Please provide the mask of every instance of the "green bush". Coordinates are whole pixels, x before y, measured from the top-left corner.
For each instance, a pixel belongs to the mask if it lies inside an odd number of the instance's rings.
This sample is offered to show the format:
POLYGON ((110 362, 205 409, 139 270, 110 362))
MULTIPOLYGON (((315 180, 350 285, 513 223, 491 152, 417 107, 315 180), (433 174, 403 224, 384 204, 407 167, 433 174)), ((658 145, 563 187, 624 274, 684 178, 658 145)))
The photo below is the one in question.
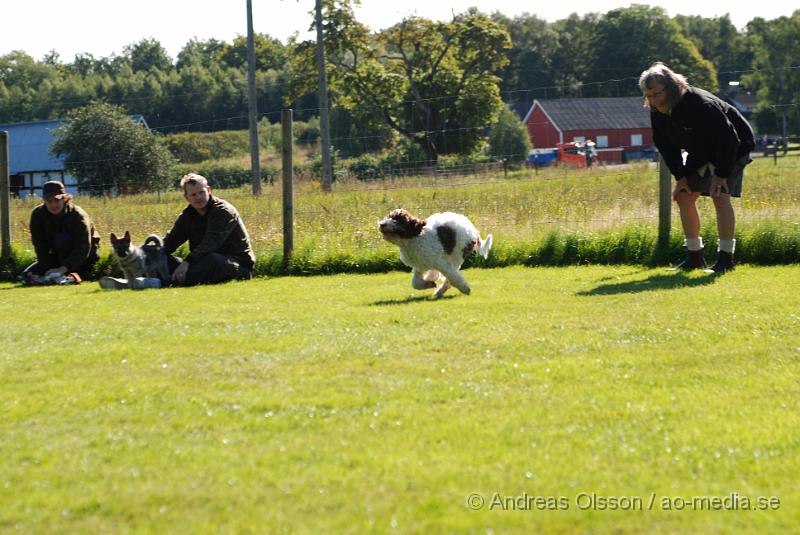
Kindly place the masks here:
POLYGON ((321 136, 320 123, 318 117, 311 117, 307 122, 297 121, 293 123, 293 136, 296 143, 310 145, 315 144, 319 141, 321 136))
POLYGON ((206 133, 194 132, 185 132, 168 136, 168 147, 171 153, 183 163, 194 163, 212 159, 225 158, 249 153, 249 132, 245 130, 238 131, 223 131, 206 133))
POLYGON ((453 154, 441 155, 438 160, 437 165, 442 168, 455 167, 480 163, 486 163, 491 161, 489 155, 481 151, 468 154, 453 154))
MULTIPOLYGON (((207 178, 211 186, 216 189, 233 188, 252 183, 252 176, 251 169, 238 164, 222 162, 215 160, 210 160, 196 164, 177 164, 174 169, 175 175, 173 186, 179 189, 180 178, 188 173, 197 173, 207 178)), ((280 167, 272 165, 260 165, 260 171, 262 182, 270 183, 280 176, 280 167)))
POLYGON ((489 150, 492 157, 497 160, 505 159, 511 162, 519 163, 527 160, 528 154, 532 147, 527 128, 520 120, 516 112, 505 106, 499 112, 498 117, 489 134, 489 150))
POLYGON ((258 125, 259 138, 261 147, 271 147, 280 152, 282 148, 282 126, 280 122, 272 123, 267 119, 263 118, 258 125))
POLYGON ((382 178, 385 176, 386 165, 379 155, 372 154, 364 154, 350 160, 347 164, 347 170, 350 176, 354 177, 360 180, 366 180, 382 178))

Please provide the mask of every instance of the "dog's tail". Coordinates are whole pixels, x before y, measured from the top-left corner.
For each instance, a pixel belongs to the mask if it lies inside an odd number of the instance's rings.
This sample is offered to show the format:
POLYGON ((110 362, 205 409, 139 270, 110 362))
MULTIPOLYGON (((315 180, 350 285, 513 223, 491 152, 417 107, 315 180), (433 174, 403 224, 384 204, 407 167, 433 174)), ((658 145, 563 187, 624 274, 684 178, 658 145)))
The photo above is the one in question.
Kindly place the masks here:
POLYGON ((488 234, 485 240, 481 240, 479 236, 479 245, 477 250, 478 254, 482 256, 486 259, 492 246, 493 241, 492 234, 488 234))
POLYGON ((157 247, 162 248, 163 246, 163 239, 159 236, 155 234, 148 235, 144 242, 143 245, 147 245, 151 242, 153 242, 157 247))

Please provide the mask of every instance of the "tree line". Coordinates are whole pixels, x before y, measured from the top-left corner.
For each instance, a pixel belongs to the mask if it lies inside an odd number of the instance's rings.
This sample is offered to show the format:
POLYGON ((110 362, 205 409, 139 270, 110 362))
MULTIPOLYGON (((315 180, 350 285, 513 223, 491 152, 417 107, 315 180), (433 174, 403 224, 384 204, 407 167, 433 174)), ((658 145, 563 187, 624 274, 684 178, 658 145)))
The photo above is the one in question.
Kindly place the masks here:
MULTIPOLYGON (((759 97, 754 118, 761 132, 780 133, 785 118, 789 134, 800 133, 800 41, 800 12, 768 21, 756 16, 740 32, 728 17, 668 16, 663 8, 640 5, 568 18, 550 23, 530 13, 510 18, 498 12, 487 14, 471 9, 444 23, 411 16, 384 30, 372 31, 357 20, 352 7, 359 0, 323 0, 323 25, 331 100, 333 145, 343 154, 357 154, 401 145, 425 159, 436 160, 439 155, 474 151, 486 138, 486 125, 495 121, 504 102, 526 106, 537 98, 639 95, 637 75, 654 61, 663 61, 698 86, 717 91, 727 90, 729 81, 740 81, 741 87, 759 97)), ((38 61, 19 50, 0 56, 0 123, 67 117, 92 101, 110 102, 133 114, 143 114, 151 127, 162 133, 240 129, 247 128, 247 49, 244 35, 229 43, 214 39, 189 41, 174 60, 156 40, 145 39, 124 48, 121 54, 102 58, 83 53, 66 63, 53 51, 38 61)), ((294 107, 297 120, 308 120, 318 114, 315 43, 291 38, 284 43, 265 34, 255 35, 258 109, 262 117, 277 123, 281 108, 294 107)))

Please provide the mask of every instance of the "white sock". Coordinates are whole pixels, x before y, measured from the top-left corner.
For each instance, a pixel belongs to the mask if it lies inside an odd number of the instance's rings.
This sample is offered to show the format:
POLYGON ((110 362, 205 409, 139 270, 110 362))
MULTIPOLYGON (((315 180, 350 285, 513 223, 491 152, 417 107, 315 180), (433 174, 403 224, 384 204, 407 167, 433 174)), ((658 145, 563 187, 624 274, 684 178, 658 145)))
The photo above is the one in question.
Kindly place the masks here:
POLYGON ((702 250, 704 247, 702 237, 695 238, 685 238, 684 244, 687 248, 687 250, 691 251, 695 251, 702 250))
POLYGON ((729 240, 718 240, 718 251, 723 251, 733 254, 735 250, 736 239, 731 239, 729 240))

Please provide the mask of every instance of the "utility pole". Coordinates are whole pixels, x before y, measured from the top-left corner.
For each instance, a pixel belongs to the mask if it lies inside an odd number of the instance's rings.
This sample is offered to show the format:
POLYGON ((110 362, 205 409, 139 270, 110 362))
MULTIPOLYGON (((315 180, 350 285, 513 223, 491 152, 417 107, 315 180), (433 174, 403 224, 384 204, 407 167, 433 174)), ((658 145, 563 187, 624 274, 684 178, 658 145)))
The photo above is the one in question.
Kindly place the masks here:
POLYGON ((248 89, 249 111, 250 146, 251 158, 252 184, 253 195, 257 196, 261 194, 261 185, 259 151, 257 109, 256 94, 255 71, 255 53, 252 14, 252 0, 247 0, 246 4, 247 10, 247 37, 248 59, 248 89))
POLYGON ((323 38, 322 19, 322 11, 321 0, 316 0, 316 19, 317 45, 316 53, 317 59, 319 78, 319 93, 320 123, 322 150, 322 157, 323 177, 322 186, 324 191, 331 191, 332 187, 332 173, 330 140, 328 99, 323 38))

